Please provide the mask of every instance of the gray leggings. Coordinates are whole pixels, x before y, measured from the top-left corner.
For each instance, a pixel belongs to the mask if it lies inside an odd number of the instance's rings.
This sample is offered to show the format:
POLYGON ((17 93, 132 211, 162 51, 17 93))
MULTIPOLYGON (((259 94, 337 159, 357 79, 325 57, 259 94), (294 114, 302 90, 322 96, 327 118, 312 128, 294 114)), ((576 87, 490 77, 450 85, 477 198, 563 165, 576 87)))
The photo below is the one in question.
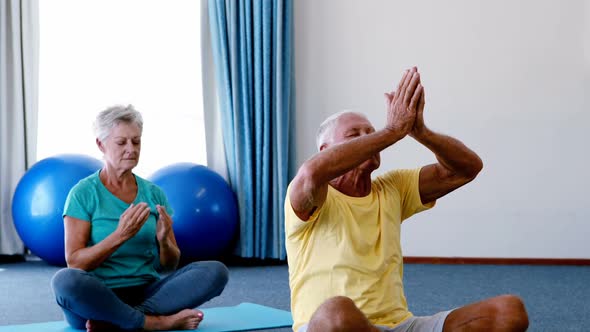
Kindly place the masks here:
POLYGON ((146 285, 116 289, 109 288, 99 279, 87 272, 79 269, 65 268, 57 272, 52 279, 51 284, 58 304, 62 309, 68 323, 73 327, 79 329, 85 329, 86 320, 94 320, 107 322, 125 330, 135 330, 143 328, 145 315, 169 315, 188 308, 194 308, 221 294, 228 280, 228 270, 222 263, 215 261, 203 261, 189 264, 162 279, 146 285))

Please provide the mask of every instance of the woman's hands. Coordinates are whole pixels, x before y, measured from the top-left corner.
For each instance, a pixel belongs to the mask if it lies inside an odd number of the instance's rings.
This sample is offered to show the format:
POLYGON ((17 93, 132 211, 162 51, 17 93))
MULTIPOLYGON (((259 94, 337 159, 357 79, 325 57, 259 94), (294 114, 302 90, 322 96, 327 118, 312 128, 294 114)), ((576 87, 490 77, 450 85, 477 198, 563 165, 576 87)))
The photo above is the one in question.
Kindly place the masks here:
POLYGON ((156 205, 156 208, 159 214, 159 218, 157 222, 156 234, 160 250, 160 263, 163 267, 175 269, 178 264, 180 257, 180 252, 173 231, 173 223, 172 219, 166 210, 164 206, 156 205))
POLYGON ((172 230, 172 220, 170 216, 164 207, 160 205, 156 205, 157 210, 159 214, 159 219, 157 223, 157 228, 156 232, 158 241, 161 243, 167 241, 169 235, 172 230))
POLYGON ((133 237, 141 228, 147 220, 149 216, 150 212, 150 208, 147 203, 142 202, 136 205, 132 204, 125 211, 120 217, 118 226, 115 232, 125 241, 133 237))

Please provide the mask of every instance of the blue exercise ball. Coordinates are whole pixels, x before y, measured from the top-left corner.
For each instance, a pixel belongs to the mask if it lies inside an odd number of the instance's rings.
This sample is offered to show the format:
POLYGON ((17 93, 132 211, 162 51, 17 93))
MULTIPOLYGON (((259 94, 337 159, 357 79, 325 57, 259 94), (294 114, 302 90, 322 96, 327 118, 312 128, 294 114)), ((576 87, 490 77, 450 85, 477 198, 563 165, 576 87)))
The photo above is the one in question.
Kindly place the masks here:
POLYGON ((219 257, 226 253, 234 239, 238 228, 238 214, 237 203, 234 193, 225 180, 219 175, 205 166, 189 163, 177 163, 165 167, 155 172, 149 179, 164 191, 173 210, 173 229, 183 259, 195 260, 210 259, 219 257))
POLYGON ((62 217, 65 201, 70 190, 78 181, 88 176, 102 167, 102 162, 97 159, 85 155, 65 154, 51 157, 41 160, 28 169, 18 183, 13 196, 12 207, 12 214, 16 230, 25 245, 31 252, 51 265, 65 266, 64 226, 62 217))

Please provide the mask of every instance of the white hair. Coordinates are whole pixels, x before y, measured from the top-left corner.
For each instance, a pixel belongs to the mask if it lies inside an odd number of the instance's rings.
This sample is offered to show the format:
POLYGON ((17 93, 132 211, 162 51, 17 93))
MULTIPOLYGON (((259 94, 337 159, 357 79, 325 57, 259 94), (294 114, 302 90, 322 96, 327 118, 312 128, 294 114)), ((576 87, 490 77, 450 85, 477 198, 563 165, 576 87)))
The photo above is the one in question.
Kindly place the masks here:
POLYGON ((366 118, 364 114, 350 110, 343 110, 338 112, 331 115, 322 122, 318 129, 316 137, 316 144, 319 151, 324 144, 331 141, 332 132, 339 118, 344 115, 349 114, 354 114, 359 115, 366 118))
POLYGON ((143 128, 143 119, 141 113, 134 109, 133 105, 122 106, 124 105, 114 105, 100 112, 97 116, 94 122, 94 131, 96 136, 100 141, 104 141, 110 134, 112 128, 121 123, 137 124, 141 132, 143 128))

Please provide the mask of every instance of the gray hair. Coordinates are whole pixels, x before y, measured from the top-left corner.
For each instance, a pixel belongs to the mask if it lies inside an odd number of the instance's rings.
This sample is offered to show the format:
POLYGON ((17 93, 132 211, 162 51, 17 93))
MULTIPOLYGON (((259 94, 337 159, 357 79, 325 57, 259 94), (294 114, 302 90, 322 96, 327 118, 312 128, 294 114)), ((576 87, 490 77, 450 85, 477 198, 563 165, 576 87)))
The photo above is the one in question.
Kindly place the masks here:
POLYGON ((354 114, 366 117, 365 115, 361 113, 348 110, 344 110, 333 114, 324 120, 318 129, 316 137, 316 144, 319 152, 322 145, 329 142, 331 138, 331 134, 336 124, 338 119, 342 116, 348 114, 354 114))
POLYGON ((97 116, 94 123, 94 131, 96 136, 100 141, 104 141, 109 135, 113 127, 121 123, 130 123, 138 125, 138 126, 142 132, 143 126, 143 119, 141 113, 134 109, 133 105, 122 106, 124 105, 114 105, 100 112, 97 116))

